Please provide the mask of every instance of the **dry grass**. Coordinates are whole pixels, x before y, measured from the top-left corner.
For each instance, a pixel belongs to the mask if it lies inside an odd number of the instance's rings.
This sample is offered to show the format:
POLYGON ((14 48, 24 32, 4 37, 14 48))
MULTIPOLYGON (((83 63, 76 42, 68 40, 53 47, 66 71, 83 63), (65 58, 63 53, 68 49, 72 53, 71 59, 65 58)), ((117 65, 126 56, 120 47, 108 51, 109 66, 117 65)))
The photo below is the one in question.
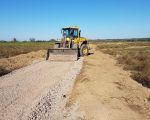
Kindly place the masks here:
POLYGON ((142 85, 150 88, 150 42, 114 42, 108 43, 110 42, 104 42, 100 44, 98 44, 97 48, 105 53, 112 55, 117 59, 119 64, 123 64, 125 70, 131 70, 132 75, 131 76, 133 79, 142 84, 142 85))
POLYGON ((33 51, 43 50, 47 50, 48 48, 52 47, 53 43, 49 42, 0 42, 0 59, 3 58, 7 58, 21 54, 25 54, 33 51))

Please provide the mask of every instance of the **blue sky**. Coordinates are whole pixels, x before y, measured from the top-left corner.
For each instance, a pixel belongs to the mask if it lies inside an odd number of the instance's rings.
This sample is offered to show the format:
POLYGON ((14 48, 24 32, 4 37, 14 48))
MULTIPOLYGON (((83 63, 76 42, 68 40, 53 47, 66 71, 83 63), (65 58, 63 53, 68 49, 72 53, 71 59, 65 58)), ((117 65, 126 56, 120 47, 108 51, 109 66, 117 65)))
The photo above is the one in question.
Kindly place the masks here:
POLYGON ((61 36, 60 29, 65 26, 72 26, 76 25, 81 27, 82 31, 82 36, 95 39, 98 38, 129 38, 146 37, 150 37, 150 0, 0 0, 0 39, 11 40, 14 36, 19 40, 27 40, 30 38, 42 39, 48 40, 52 38, 60 38, 61 36))

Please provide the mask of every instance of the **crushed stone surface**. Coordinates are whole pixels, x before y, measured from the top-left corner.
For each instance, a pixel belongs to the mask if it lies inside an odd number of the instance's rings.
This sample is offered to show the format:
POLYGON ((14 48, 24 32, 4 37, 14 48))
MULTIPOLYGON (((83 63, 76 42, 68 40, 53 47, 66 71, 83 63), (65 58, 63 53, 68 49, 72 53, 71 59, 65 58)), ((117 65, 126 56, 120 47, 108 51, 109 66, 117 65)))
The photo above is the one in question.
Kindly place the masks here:
POLYGON ((83 59, 82 57, 80 60, 71 62, 59 62, 41 61, 30 65, 26 67, 22 68, 0 78, 0 120, 60 120, 64 119, 63 111, 65 106, 73 87, 75 80, 76 77, 82 67, 83 59))

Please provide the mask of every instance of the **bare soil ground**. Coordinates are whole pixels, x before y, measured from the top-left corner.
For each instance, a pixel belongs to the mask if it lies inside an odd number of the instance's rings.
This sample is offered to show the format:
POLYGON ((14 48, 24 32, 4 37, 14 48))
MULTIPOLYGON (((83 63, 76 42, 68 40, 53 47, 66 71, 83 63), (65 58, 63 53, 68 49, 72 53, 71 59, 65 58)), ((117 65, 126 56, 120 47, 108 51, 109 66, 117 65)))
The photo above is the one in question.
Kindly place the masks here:
POLYGON ((116 65, 116 60, 111 56, 107 54, 105 54, 99 51, 95 51, 95 53, 94 54, 84 58, 84 65, 82 71, 78 77, 76 81, 72 95, 69 102, 68 101, 68 106, 73 105, 71 104, 77 103, 80 105, 79 110, 85 113, 84 119, 87 120, 150 120, 150 89, 144 87, 140 84, 132 79, 131 80, 130 73, 130 72, 123 70, 122 66, 120 66, 116 65))

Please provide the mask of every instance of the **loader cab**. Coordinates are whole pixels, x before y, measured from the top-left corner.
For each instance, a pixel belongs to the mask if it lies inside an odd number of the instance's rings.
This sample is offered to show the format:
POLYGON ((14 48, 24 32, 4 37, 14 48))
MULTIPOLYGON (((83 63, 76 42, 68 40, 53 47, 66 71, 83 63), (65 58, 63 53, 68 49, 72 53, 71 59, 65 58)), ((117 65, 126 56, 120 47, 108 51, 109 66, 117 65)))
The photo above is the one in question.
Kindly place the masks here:
POLYGON ((64 28, 63 27, 62 32, 63 37, 70 38, 71 38, 75 39, 80 37, 80 32, 82 32, 78 29, 80 28, 64 28))

